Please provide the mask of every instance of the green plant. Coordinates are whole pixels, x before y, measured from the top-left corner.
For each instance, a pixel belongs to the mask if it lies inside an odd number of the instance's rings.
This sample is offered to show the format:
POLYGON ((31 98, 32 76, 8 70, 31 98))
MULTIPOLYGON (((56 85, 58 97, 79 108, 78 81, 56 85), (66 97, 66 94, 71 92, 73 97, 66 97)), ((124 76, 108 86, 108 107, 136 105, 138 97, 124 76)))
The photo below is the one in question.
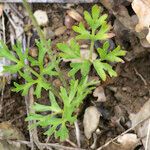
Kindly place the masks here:
POLYGON ((60 43, 57 45, 60 50, 59 56, 53 53, 51 49, 51 41, 46 41, 31 11, 29 6, 25 0, 23 0, 25 6, 33 23, 37 30, 40 36, 40 41, 36 41, 36 45, 38 48, 38 57, 36 58, 31 57, 28 53, 28 48, 22 55, 22 45, 18 41, 13 47, 11 52, 4 42, 0 40, 0 57, 4 57, 13 62, 13 65, 9 66, 4 66, 4 72, 17 73, 24 79, 24 84, 14 83, 13 91, 17 92, 22 91, 22 95, 27 95, 30 87, 33 86, 35 90, 33 91, 37 98, 41 98, 41 93, 43 88, 49 92, 50 105, 44 105, 40 103, 35 103, 31 108, 36 112, 28 115, 26 120, 29 121, 35 120, 37 122, 29 128, 33 128, 36 126, 40 126, 48 130, 44 133, 50 137, 54 133, 55 138, 59 138, 64 141, 69 136, 68 125, 73 123, 77 118, 77 114, 76 112, 79 107, 88 94, 92 92, 98 82, 99 81, 89 81, 88 78, 89 71, 92 64, 103 81, 106 79, 106 75, 105 71, 107 71, 110 76, 116 76, 117 74, 107 62, 119 62, 124 61, 119 57, 125 55, 125 51, 121 50, 119 46, 110 52, 108 51, 109 45, 107 41, 104 43, 102 48, 98 48, 97 52, 100 58, 93 60, 92 57, 94 49, 94 42, 98 40, 106 40, 108 37, 109 26, 105 21, 107 17, 106 15, 100 16, 100 9, 96 4, 92 8, 92 17, 86 10, 84 13, 84 17, 87 22, 89 26, 91 31, 86 30, 82 22, 78 26, 74 26, 73 30, 79 33, 76 38, 77 40, 81 39, 86 40, 90 40, 91 44, 88 58, 83 58, 81 55, 80 47, 76 40, 71 40, 70 45, 62 43, 60 43), (69 72, 69 85, 62 76, 59 65, 61 63, 61 59, 74 60, 70 65, 72 69, 69 72), (58 78, 62 82, 62 86, 58 90, 53 83, 46 80, 49 78, 58 78), (81 69, 81 79, 76 79, 75 74, 81 69), (46 53, 49 57, 49 62, 45 65, 44 60, 46 53), (25 63, 27 59, 28 63, 25 63))
POLYGON ((106 80, 106 72, 105 74, 106 70, 111 77, 116 76, 117 76, 117 74, 113 69, 111 65, 106 62, 123 62, 123 61, 120 57, 120 56, 124 56, 127 52, 123 50, 121 50, 120 46, 111 51, 108 51, 109 47, 109 43, 107 40, 109 37, 109 33, 107 32, 111 29, 110 28, 109 24, 107 24, 106 19, 107 19, 107 15, 105 14, 101 16, 100 13, 100 9, 98 5, 94 5, 92 8, 91 16, 86 10, 84 13, 84 17, 86 21, 89 26, 89 30, 87 30, 82 22, 79 23, 79 26, 73 26, 73 30, 79 34, 76 36, 76 40, 90 40, 91 42, 89 53, 89 57, 87 58, 82 57, 80 50, 80 47, 75 40, 71 40, 70 45, 63 43, 56 44, 61 52, 60 55, 63 59, 67 59, 72 61, 70 65, 72 69, 69 73, 70 76, 74 76, 80 69, 81 71, 82 76, 85 76, 89 74, 90 68, 92 64, 100 77, 102 80, 106 80), (95 49, 99 55, 99 58, 94 60, 92 54, 93 56, 94 48, 94 43, 98 40, 106 40, 106 43, 105 41, 102 48, 95 49))
POLYGON ((50 136, 53 134, 55 135, 55 139, 56 138, 60 137, 61 140, 65 140, 69 136, 69 132, 67 128, 67 124, 70 123, 74 123, 77 118, 76 113, 75 113, 77 109, 81 104, 83 101, 83 99, 96 87, 92 87, 98 82, 92 82, 94 81, 88 82, 88 78, 86 77, 79 82, 78 80, 71 80, 70 83, 69 91, 67 92, 65 88, 63 87, 60 88, 60 95, 63 102, 63 107, 61 108, 57 102, 52 92, 49 92, 49 97, 51 105, 50 106, 38 104, 37 103, 32 107, 36 113, 34 114, 32 114, 27 118, 28 122, 30 120, 35 120, 37 121, 36 125, 41 125, 39 126, 45 127, 49 126, 49 129, 44 133, 49 136, 50 136), (49 114, 45 115, 41 115, 37 113, 39 112, 43 112, 48 111, 51 113, 49 114))
MULTIPOLYGON (((37 60, 28 55, 28 49, 25 50, 27 51, 23 54, 22 50, 22 46, 20 42, 17 42, 13 47, 13 51, 17 54, 15 55, 13 54, 3 42, 4 41, 0 41, 0 57, 4 57, 12 61, 15 64, 8 66, 4 66, 4 72, 15 73, 19 73, 20 76, 24 78, 26 82, 23 84, 19 85, 18 83, 14 83, 15 88, 13 88, 13 91, 20 92, 18 91, 22 91, 22 96, 27 95, 29 89, 32 85, 36 85, 36 87, 34 93, 37 97, 38 98, 40 98, 42 89, 43 88, 46 90, 51 90, 53 89, 52 84, 48 83, 46 80, 45 75, 52 76, 57 76, 58 74, 55 70, 55 66, 57 65, 58 61, 49 62, 45 67, 44 62, 44 58, 47 51, 43 42, 42 41, 40 42, 36 41, 36 44, 39 50, 39 54, 37 60), (39 68, 39 72, 37 72, 31 67, 37 67, 39 68), (31 66, 25 63, 25 60, 28 60, 31 65, 31 66)), ((50 47, 50 41, 46 41, 49 45, 50 47)))

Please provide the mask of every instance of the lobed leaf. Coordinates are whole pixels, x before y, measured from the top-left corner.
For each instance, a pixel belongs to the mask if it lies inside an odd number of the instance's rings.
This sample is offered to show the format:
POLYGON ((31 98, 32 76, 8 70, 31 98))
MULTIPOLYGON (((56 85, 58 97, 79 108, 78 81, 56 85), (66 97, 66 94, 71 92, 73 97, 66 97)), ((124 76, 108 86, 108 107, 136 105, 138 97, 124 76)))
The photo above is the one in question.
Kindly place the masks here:
POLYGON ((126 53, 126 51, 122 50, 121 50, 120 46, 117 46, 114 50, 110 51, 108 51, 109 46, 109 42, 107 41, 103 44, 103 48, 98 48, 97 50, 100 56, 101 61, 108 60, 106 61, 115 62, 123 62, 123 61, 120 57, 125 55, 126 53))
POLYGON ((60 51, 62 51, 62 53, 60 53, 60 56, 65 59, 73 59, 80 58, 80 47, 78 43, 74 40, 73 39, 70 41, 70 45, 63 43, 58 43, 57 46, 60 51))
POLYGON ((99 60, 95 60, 93 63, 95 69, 102 80, 105 81, 106 79, 106 75, 105 71, 107 71, 112 78, 113 76, 116 77, 117 75, 117 74, 112 68, 112 66, 106 63, 104 63, 99 60))

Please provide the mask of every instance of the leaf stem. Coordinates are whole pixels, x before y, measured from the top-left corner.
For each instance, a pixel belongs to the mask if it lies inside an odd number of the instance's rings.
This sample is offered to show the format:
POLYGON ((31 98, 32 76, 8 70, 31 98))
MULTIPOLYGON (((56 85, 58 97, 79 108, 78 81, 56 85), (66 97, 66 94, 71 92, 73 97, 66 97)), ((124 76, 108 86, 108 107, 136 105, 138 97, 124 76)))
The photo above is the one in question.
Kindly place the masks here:
POLYGON ((36 19, 35 18, 29 5, 27 1, 25 0, 23 0, 23 4, 29 15, 29 17, 32 21, 32 22, 35 27, 37 31, 39 36, 40 36, 40 39, 44 42, 46 47, 48 50, 48 52, 51 52, 52 54, 52 52, 49 47, 46 43, 47 43, 44 35, 41 29, 38 24, 36 19))
MULTIPOLYGON (((89 60, 92 61, 92 56, 94 49, 94 39, 91 39, 90 52, 89 56, 89 60)), ((95 29, 92 29, 92 37, 94 37, 95 33, 95 29)))
POLYGON ((24 68, 30 71, 30 72, 38 78, 41 76, 29 66, 27 65, 23 66, 26 67, 24 68))
MULTIPOLYGON (((23 4, 27 11, 29 15, 29 17, 32 21, 32 22, 35 27, 37 31, 39 36, 40 36, 41 41, 43 41, 47 49, 47 52, 51 61, 56 61, 56 60, 52 58, 54 58, 52 53, 52 49, 51 51, 50 48, 47 43, 44 35, 35 18, 29 5, 27 1, 25 0, 23 0, 23 4)), ((59 75, 59 77, 64 87, 67 88, 67 84, 63 76, 63 74, 62 74, 58 65, 57 64, 55 68, 59 75)))

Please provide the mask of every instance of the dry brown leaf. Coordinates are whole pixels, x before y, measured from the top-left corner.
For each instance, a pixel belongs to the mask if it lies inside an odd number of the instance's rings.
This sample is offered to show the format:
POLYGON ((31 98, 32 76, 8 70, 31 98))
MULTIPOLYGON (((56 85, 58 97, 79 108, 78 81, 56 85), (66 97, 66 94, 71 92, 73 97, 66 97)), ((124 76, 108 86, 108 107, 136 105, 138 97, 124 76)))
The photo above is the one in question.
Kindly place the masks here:
MULTIPOLYGON (((135 126, 136 124, 150 116, 150 98, 143 106, 137 114, 130 114, 130 116, 129 116, 132 123, 132 126, 135 126)), ((148 128, 149 120, 146 121, 137 126, 135 129, 138 135, 138 137, 142 138, 143 145, 146 146, 146 140, 148 128)), ((150 146, 150 141, 148 146, 149 148, 150 146)))
POLYGON ((146 37, 147 40, 150 44, 150 0, 134 0, 132 3, 132 7, 136 14, 137 14, 139 21, 139 22, 136 26, 135 30, 138 32, 141 32, 145 27, 148 28, 149 31, 146 37))
POLYGON ((93 95, 94 97, 98 97, 97 100, 97 102, 105 102, 106 100, 106 98, 103 87, 101 86, 98 87, 94 90, 93 95))
POLYGON ((66 15, 65 18, 65 22, 64 23, 67 28, 67 29, 71 29, 75 22, 75 20, 71 17, 68 15, 66 15))
POLYGON ((18 144, 16 145, 17 144, 12 142, 14 141, 10 142, 6 141, 9 140, 25 140, 25 139, 22 133, 15 127, 10 123, 8 122, 3 122, 1 123, 0 124, 0 150, 26 150, 26 146, 18 144))
POLYGON ((128 133, 126 134, 125 134, 121 136, 117 139, 117 142, 114 142, 110 144, 106 147, 102 150, 134 150, 140 143, 139 144, 139 139, 138 139, 136 134, 128 133))
POLYGON ((70 10, 68 10, 67 13, 70 17, 79 22, 82 22, 83 20, 83 18, 76 10, 72 9, 70 10))

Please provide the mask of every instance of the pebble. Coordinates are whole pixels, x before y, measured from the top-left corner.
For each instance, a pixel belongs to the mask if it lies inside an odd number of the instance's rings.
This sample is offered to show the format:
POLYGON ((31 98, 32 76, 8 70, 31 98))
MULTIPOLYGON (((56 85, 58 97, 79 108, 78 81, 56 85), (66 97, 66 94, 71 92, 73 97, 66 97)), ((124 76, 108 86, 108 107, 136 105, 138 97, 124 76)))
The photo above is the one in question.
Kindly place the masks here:
POLYGON ((29 52, 30 55, 35 58, 36 57, 38 56, 38 51, 36 47, 34 47, 30 49, 29 52))
POLYGON ((90 139, 92 135, 92 134, 97 128, 99 124, 99 120, 101 115, 99 111, 98 111, 96 107, 92 106, 89 107, 85 110, 83 122, 84 128, 84 133, 87 139, 90 139))
POLYGON ((36 19, 39 26, 44 26, 48 24, 48 17, 46 11, 38 10, 34 12, 34 16, 36 19))
POLYGON ((57 28, 54 33, 55 33, 56 36, 59 36, 65 33, 66 29, 66 27, 64 26, 60 26, 62 27, 57 28))

